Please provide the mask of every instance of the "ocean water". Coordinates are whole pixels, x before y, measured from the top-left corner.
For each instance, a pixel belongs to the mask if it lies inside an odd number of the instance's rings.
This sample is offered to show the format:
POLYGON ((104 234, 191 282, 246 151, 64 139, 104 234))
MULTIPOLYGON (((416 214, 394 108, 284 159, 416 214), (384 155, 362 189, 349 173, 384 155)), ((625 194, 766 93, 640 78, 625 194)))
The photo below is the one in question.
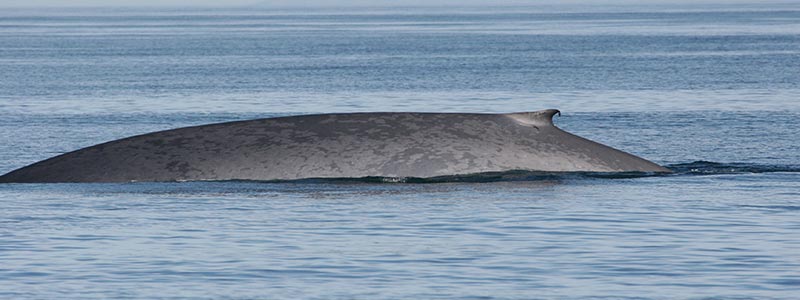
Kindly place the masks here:
POLYGON ((111 8, 53 9, 4 9, 0 11, 0 174, 64 152, 122 137, 190 125, 307 113, 378 111, 506 112, 559 108, 564 114, 556 119, 558 127, 671 167, 676 174, 657 176, 518 175, 459 179, 447 182, 311 181, 276 183, 252 182, 202 182, 102 184, 0 184, 0 299, 798 299, 800 285, 800 5, 763 5, 720 6, 522 7, 275 9, 266 7, 185 9, 111 8))

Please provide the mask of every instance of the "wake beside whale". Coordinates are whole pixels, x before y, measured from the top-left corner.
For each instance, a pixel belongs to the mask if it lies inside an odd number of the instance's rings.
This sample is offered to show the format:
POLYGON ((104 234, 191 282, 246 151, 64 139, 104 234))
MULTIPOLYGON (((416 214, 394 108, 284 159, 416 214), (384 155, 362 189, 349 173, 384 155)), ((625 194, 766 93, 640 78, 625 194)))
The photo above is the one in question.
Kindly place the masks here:
POLYGON ((552 172, 637 172, 668 173, 672 171, 652 162, 566 132, 554 126, 552 118, 560 111, 553 109, 539 111, 502 114, 453 113, 353 113, 308 115, 247 120, 174 129, 125 138, 66 153, 13 171, 0 177, 0 182, 102 182, 226 180, 289 180, 311 178, 410 177, 419 178, 516 170, 552 172))

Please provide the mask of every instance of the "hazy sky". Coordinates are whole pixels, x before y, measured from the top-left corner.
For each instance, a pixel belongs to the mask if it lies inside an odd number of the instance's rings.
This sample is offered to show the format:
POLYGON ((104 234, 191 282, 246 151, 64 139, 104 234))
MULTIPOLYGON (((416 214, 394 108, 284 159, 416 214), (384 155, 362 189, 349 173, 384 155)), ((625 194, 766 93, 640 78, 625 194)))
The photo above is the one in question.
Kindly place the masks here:
POLYGON ((655 0, 646 1, 628 0, 566 0, 556 1, 534 0, 495 0, 491 1, 471 0, 347 0, 313 0, 309 1, 289 0, 215 0, 78 0, 0 0, 0 6, 60 6, 70 7, 75 6, 229 6, 252 5, 256 4, 260 6, 390 6, 446 5, 498 5, 551 4, 558 3, 581 4, 589 3, 594 4, 633 4, 656 3, 664 4, 673 3, 693 4, 700 3, 747 3, 751 4, 764 3, 790 3, 794 0, 749 1, 745 0, 655 0))

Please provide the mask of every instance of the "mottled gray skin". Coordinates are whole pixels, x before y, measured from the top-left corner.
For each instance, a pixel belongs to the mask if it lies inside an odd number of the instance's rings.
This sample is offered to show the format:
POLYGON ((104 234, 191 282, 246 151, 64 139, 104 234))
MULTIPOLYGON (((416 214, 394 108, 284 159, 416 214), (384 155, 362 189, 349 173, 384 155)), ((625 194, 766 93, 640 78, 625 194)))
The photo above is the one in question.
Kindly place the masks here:
POLYGON ((287 180, 307 178, 335 178, 377 176, 390 177, 428 177, 485 172, 516 170, 567 172, 671 172, 659 165, 635 156, 565 132, 554 126, 551 120, 558 110, 502 114, 432 113, 361 113, 309 115, 251 120, 182 128, 140 135, 93 146, 48 159, 14 171, 0 177, 0 182, 104 182, 226 180, 287 180))

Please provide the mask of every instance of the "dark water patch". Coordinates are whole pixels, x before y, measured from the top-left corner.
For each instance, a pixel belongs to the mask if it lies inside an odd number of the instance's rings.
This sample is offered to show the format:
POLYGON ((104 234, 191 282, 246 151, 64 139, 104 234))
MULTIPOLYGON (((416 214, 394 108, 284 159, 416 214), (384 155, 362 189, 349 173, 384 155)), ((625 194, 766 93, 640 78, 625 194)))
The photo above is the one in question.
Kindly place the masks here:
POLYGON ((800 287, 800 277, 796 278, 786 278, 770 280, 768 282, 773 284, 787 286, 800 287))
POLYGON ((49 237, 50 240, 54 240, 75 241, 85 241, 108 240, 119 240, 120 238, 119 237, 103 235, 91 235, 86 234, 82 235, 71 236, 57 237, 49 237))
MULTIPOLYGON (((235 185, 245 189, 258 189, 256 184, 313 184, 330 184, 334 185, 345 184, 393 184, 397 183, 412 184, 453 183, 482 183, 505 182, 550 182, 555 184, 574 181, 605 179, 631 179, 670 176, 683 176, 740 174, 783 173, 800 173, 800 166, 794 165, 780 165, 732 162, 732 163, 705 161, 693 161, 695 162, 665 165, 673 173, 647 172, 556 172, 517 170, 450 175, 430 177, 391 177, 377 176, 355 177, 308 178, 289 180, 210 180, 159 182, 168 186, 184 186, 188 183, 235 185)), ((145 186, 152 186, 150 182, 131 182, 129 183, 93 183, 89 185, 113 185, 129 187, 138 185, 145 186)))
POLYGON ((532 181, 558 182, 568 180, 595 179, 626 179, 657 176, 661 176, 665 173, 641 172, 550 172, 519 170, 509 170, 511 171, 493 172, 487 172, 429 177, 388 177, 378 176, 356 177, 326 178, 311 178, 292 180, 244 181, 245 182, 288 183, 321 183, 332 184, 371 183, 375 184, 396 183, 426 184, 429 183, 484 183, 499 182, 532 181))
POLYGON ((706 161, 693 161, 695 162, 666 165, 674 173, 644 172, 553 172, 518 170, 451 175, 421 178, 422 177, 385 177, 379 176, 328 178, 311 178, 292 180, 276 180, 262 181, 232 180, 245 182, 286 183, 306 183, 345 184, 368 183, 378 184, 393 183, 410 183, 415 184, 438 183, 484 183, 499 182, 532 181, 560 182, 578 180, 607 179, 631 179, 651 177, 670 176, 705 175, 736 174, 777 173, 800 173, 800 166, 788 165, 776 165, 745 163, 726 163, 706 161))
POLYGON ((683 163, 667 165, 666 167, 672 170, 677 174, 700 175, 731 174, 756 173, 769 173, 784 172, 795 173, 800 172, 800 166, 794 165, 777 165, 763 164, 743 163, 737 162, 729 163, 706 161, 695 161, 690 163, 683 163))
POLYGON ((5 277, 13 278, 28 277, 45 277, 50 275, 49 273, 41 272, 26 271, 24 272, 10 272, 4 273, 5 277))

